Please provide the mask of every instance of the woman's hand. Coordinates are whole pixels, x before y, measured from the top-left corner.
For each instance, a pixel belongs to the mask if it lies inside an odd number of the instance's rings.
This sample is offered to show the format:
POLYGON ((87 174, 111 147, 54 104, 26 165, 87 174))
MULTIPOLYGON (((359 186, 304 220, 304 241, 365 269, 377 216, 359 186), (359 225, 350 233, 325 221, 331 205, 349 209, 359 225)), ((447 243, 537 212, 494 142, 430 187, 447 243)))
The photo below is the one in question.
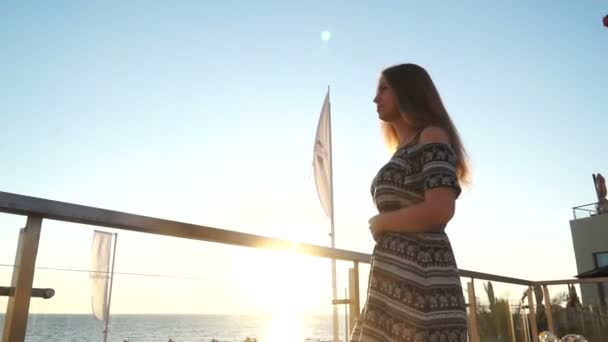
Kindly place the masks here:
POLYGON ((374 216, 368 220, 369 226, 370 231, 375 241, 378 241, 380 238, 385 232, 384 228, 382 225, 382 220, 383 214, 379 214, 374 216))

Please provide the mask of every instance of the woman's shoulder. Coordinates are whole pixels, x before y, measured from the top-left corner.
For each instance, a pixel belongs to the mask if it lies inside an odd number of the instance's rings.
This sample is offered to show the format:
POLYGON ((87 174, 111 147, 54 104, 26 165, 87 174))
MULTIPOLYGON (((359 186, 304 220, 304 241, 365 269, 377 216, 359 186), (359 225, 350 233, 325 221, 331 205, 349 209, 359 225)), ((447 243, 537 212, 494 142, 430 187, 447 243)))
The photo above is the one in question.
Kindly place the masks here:
POLYGON ((430 149, 450 149, 451 145, 449 137, 447 133, 443 128, 436 126, 427 126, 418 132, 413 140, 409 143, 397 149, 392 158, 399 160, 407 159, 405 160, 417 159, 430 149))
POLYGON ((439 144, 445 144, 450 145, 450 139, 445 129, 437 126, 426 126, 420 133, 419 144, 422 145, 438 143, 439 144))
POLYGON ((401 159, 406 159, 411 162, 422 165, 429 162, 444 161, 454 163, 455 161, 455 152, 448 135, 445 129, 437 126, 428 126, 420 131, 418 142, 400 155, 401 159))

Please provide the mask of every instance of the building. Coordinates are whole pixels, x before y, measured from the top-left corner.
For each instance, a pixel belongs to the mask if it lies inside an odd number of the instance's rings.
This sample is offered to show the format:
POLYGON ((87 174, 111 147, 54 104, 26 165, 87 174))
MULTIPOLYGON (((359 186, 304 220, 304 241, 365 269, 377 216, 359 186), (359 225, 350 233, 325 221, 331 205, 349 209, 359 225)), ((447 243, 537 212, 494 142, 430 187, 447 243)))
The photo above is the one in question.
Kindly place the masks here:
MULTIPOLYGON (((582 274, 592 271, 598 272, 604 266, 608 266, 608 214, 598 209, 598 203, 586 205, 573 208, 574 217, 570 222, 570 226, 578 273, 581 278, 586 276, 582 274)), ((581 298, 583 305, 606 305, 608 302, 608 283, 600 284, 581 284, 581 298)))

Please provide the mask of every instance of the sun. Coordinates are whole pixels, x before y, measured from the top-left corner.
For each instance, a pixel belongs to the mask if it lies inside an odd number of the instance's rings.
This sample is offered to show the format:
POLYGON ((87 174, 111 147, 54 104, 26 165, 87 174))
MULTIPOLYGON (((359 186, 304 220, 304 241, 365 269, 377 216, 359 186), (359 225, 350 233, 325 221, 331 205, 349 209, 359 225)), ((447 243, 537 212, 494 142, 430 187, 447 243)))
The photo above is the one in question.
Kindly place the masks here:
POLYGON ((264 341, 273 342, 298 341, 302 341, 305 339, 305 335, 302 330, 302 317, 289 311, 281 313, 278 312, 272 316, 269 324, 266 328, 264 341))
POLYGON ((299 314, 310 309, 311 303, 314 302, 314 291, 311 293, 308 283, 315 272, 311 268, 310 260, 305 260, 306 256, 301 255, 291 251, 270 251, 264 255, 262 263, 258 265, 260 272, 258 273, 259 277, 254 290, 259 303, 264 311, 271 313, 279 312, 283 313, 288 311, 299 314))
POLYGON ((331 33, 332 32, 325 30, 321 32, 321 39, 324 41, 329 41, 331 38, 331 33))
POLYGON ((245 301, 251 305, 251 311, 262 317, 266 317, 267 326, 262 327, 263 335, 259 336, 261 341, 271 342, 302 341, 307 337, 303 330, 308 323, 311 316, 327 313, 331 313, 331 275, 330 260, 299 253, 298 248, 300 241, 310 241, 311 229, 307 226, 292 226, 290 230, 285 230, 284 225, 266 226, 267 235, 291 243, 286 249, 274 250, 272 246, 262 249, 256 249, 254 253, 248 253, 246 257, 238 259, 238 267, 244 269, 247 274, 246 287, 243 288, 245 301))
POLYGON ((269 323, 265 329, 265 336, 264 341, 272 342, 301 341, 305 339, 302 329, 302 324, 307 314, 315 310, 315 305, 318 301, 318 295, 316 287, 310 285, 319 273, 319 270, 315 270, 316 266, 310 259, 293 251, 267 251, 263 256, 262 260, 256 260, 255 264, 259 271, 257 275, 253 290, 256 304, 259 310, 270 317, 269 323))

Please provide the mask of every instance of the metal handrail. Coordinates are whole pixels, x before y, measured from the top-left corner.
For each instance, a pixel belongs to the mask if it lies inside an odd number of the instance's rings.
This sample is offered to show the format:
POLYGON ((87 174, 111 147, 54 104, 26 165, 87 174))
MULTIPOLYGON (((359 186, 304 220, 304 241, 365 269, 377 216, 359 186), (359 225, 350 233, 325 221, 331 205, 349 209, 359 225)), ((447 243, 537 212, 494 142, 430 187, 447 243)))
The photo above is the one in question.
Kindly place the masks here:
MULTIPOLYGON (((48 299, 52 298, 55 294, 55 290, 50 288, 33 288, 31 292, 31 297, 35 297, 39 298, 48 299)), ((15 288, 11 287, 0 286, 0 296, 14 296, 15 288)))
POLYGON ((578 219, 577 215, 576 214, 577 211, 584 211, 592 214, 589 215, 592 215, 597 214, 597 208, 598 202, 593 202, 595 203, 591 203, 577 206, 572 208, 573 216, 574 220, 578 219), (585 207, 591 207, 589 206, 594 206, 593 209, 588 209, 585 207))
MULTIPOLYGON (((0 212, 19 215, 34 215, 49 219, 118 229, 174 237, 198 240, 247 247, 294 251, 307 255, 325 258, 334 258, 338 260, 367 263, 371 261, 370 254, 298 242, 200 225, 162 219, 70 203, 5 192, 0 192, 0 212)), ((582 283, 595 282, 590 279, 578 279, 535 281, 468 270, 459 269, 460 276, 474 279, 487 280, 526 286, 582 283)))
POLYGON ((534 281, 535 285, 556 285, 579 284, 601 283, 608 282, 608 277, 596 277, 594 278, 569 279, 557 280, 552 280, 534 281))
POLYGON ((247 247, 295 251, 308 255, 347 261, 369 263, 372 256, 368 254, 303 243, 222 229, 187 223, 156 218, 58 201, 44 199, 4 192, 0 192, 0 212, 21 215, 35 215, 44 218, 68 222, 112 228, 124 230, 219 243, 247 247))

